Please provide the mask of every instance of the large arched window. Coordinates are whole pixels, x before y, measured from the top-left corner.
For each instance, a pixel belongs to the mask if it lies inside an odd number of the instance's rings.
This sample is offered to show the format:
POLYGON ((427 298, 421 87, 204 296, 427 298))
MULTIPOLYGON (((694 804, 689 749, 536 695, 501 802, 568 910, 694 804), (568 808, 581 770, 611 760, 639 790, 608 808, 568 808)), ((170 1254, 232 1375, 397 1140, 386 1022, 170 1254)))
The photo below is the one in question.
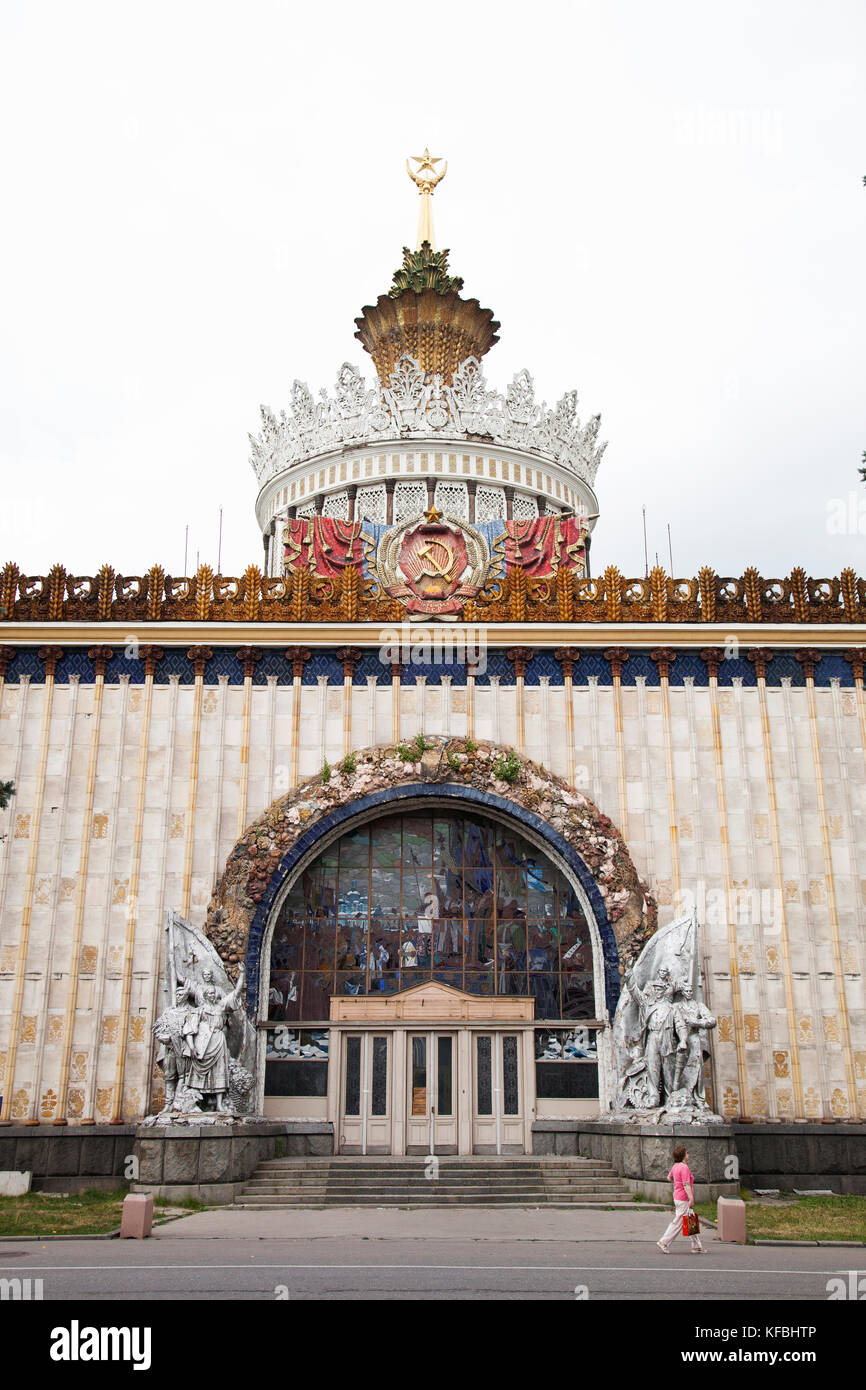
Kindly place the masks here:
POLYGON ((267 1019, 313 1025, 328 1021, 330 996, 390 994, 432 979, 476 995, 522 995, 536 998, 535 1018, 550 1021, 588 1019, 596 1017, 592 944, 586 915, 572 884, 537 846, 505 823, 437 809, 413 811, 368 822, 335 840, 302 872, 281 904, 271 943, 267 1019))

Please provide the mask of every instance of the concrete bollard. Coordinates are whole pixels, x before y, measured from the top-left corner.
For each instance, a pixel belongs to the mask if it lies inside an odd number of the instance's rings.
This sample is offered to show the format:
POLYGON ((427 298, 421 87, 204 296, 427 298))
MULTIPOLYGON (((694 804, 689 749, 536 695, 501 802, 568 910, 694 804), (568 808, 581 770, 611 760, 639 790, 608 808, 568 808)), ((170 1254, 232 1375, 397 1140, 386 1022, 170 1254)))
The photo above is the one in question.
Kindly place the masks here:
POLYGON ((149 1193, 130 1193, 123 1200, 120 1238, 133 1238, 142 1239, 151 1236, 154 1202, 153 1195, 149 1193))
POLYGON ((723 1242, 746 1244, 746 1217, 745 1202, 740 1198, 719 1197, 717 1205, 717 1218, 718 1224, 717 1239, 723 1242))

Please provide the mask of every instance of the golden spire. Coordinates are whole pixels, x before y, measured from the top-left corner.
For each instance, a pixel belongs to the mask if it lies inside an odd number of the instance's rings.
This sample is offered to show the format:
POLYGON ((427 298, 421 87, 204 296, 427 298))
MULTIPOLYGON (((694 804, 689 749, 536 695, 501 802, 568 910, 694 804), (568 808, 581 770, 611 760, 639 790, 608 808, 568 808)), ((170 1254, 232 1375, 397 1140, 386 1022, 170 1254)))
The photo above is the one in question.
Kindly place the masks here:
POLYGON ((421 200, 416 250, 420 250, 425 241, 435 250, 432 213, 432 193, 447 171, 447 160, 442 170, 437 175, 435 166, 443 162, 442 157, 432 157, 427 147, 422 156, 410 156, 412 162, 419 167, 413 171, 408 158, 406 166, 409 177, 418 186, 421 200))
POLYGON ((406 162, 407 173, 419 190, 421 201, 417 249, 403 248, 403 265, 395 272, 390 292, 379 296, 375 304, 365 306, 356 321, 356 337, 373 359, 380 382, 387 383, 404 353, 414 358, 423 374, 438 374, 446 385, 450 385, 461 363, 472 357, 479 360, 498 341, 497 332, 500 326, 489 309, 482 309, 477 299, 461 299, 463 279, 449 274, 447 250, 434 250, 431 201, 433 192, 447 171, 447 162, 426 150, 406 162))

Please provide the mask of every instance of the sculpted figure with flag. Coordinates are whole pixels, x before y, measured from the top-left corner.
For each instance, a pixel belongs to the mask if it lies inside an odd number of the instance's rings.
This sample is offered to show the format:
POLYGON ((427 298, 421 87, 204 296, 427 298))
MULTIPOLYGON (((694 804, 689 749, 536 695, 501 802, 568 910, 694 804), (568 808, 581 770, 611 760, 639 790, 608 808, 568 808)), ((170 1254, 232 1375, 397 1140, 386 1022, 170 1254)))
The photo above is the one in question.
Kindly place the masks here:
POLYGON ((612 1028, 618 1095, 614 1109, 602 1118, 641 1123, 709 1123, 722 1122, 709 1108, 704 1093, 704 1059, 709 1053, 707 1034, 718 1022, 701 1001, 696 915, 692 913, 655 932, 625 977, 612 1028))
POLYGON ((169 911, 166 924, 167 950, 164 1010, 154 1025, 154 1034, 160 1046, 157 1061, 165 1077, 165 1106, 159 1116, 152 1116, 144 1123, 175 1123, 188 1117, 198 1123, 219 1117, 237 1118, 249 1114, 254 1100, 256 1036, 243 1004, 245 976, 241 965, 236 985, 232 988, 223 964, 210 940, 176 913, 169 911))

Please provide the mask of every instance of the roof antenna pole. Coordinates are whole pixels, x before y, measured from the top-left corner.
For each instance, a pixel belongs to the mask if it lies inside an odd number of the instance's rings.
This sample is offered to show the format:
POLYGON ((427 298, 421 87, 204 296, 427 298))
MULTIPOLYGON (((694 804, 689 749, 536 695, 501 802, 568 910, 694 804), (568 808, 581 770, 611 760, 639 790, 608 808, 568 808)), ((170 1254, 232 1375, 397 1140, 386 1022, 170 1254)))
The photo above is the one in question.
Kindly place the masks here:
POLYGON ((642 507, 643 521, 644 546, 645 554, 645 577, 649 578, 648 554, 647 543, 646 520, 646 507, 644 503, 642 507))
POLYGON ((671 535, 670 522, 667 525, 667 530, 669 546, 670 572, 672 578, 674 574, 672 554, 671 535))
POLYGON ((218 557, 217 574, 221 576, 221 546, 222 538, 223 516, 223 509, 221 505, 219 509, 219 525, 218 548, 218 557))

